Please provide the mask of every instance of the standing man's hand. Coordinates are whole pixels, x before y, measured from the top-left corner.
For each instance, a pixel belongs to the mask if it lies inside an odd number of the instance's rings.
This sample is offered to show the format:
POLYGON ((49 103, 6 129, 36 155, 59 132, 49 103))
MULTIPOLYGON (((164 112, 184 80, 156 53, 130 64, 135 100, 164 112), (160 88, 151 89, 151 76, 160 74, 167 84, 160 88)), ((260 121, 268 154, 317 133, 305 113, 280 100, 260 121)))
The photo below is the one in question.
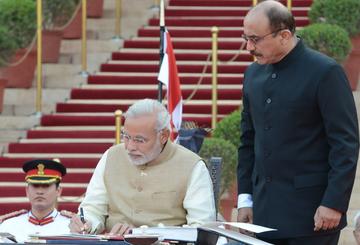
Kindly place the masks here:
POLYGON ((334 209, 328 208, 324 206, 319 206, 314 216, 314 231, 325 230, 333 229, 337 227, 339 225, 342 214, 342 213, 334 209))
POLYGON ((238 222, 249 223, 253 223, 253 212, 252 208, 248 207, 246 207, 238 209, 238 213, 237 220, 238 222))
MULTIPOLYGON (((252 208, 248 207, 238 208, 238 215, 237 220, 238 222, 247 223, 253 223, 253 212, 252 208)), ((239 232, 247 235, 251 236, 255 235, 253 233, 246 230, 240 229, 239 228, 239 232)))

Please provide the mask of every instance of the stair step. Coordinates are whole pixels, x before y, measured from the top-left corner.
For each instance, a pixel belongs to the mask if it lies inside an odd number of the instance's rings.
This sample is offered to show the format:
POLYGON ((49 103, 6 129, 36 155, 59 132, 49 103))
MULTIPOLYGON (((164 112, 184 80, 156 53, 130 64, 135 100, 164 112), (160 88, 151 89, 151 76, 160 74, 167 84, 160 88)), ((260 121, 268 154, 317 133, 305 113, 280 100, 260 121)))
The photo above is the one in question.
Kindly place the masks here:
MULTIPOLYGON (((133 61, 153 61, 159 63, 159 54, 154 52, 155 53, 144 53, 126 52, 112 52, 112 63, 114 60, 133 61)), ((253 61, 253 57, 247 52, 235 52, 231 54, 227 54, 219 53, 218 56, 218 63, 231 61, 232 62, 248 62, 253 61)), ((210 54, 192 53, 176 53, 175 56, 176 60, 179 64, 184 61, 190 62, 199 61, 203 62, 211 60, 210 54)))
MULTIPOLYGON (((138 89, 124 89, 120 90, 110 89, 96 89, 98 90, 90 89, 73 89, 71 92, 71 99, 134 99, 153 98, 157 98, 158 91, 156 89, 152 90, 142 90, 140 94, 138 89)), ((221 89, 217 91, 217 96, 219 100, 240 100, 242 97, 242 88, 236 89, 221 89)), ((196 91, 192 99, 212 100, 212 91, 207 89, 200 89, 196 91)), ((192 93, 194 89, 182 89, 182 94, 183 98, 188 98, 192 93)), ((163 92, 163 96, 166 94, 163 92)))
POLYGON ((26 136, 26 130, 8 130, 10 129, 2 130, 1 128, 0 133, 1 135, 0 142, 6 143, 10 142, 14 142, 18 140, 20 138, 22 138, 26 136))
MULTIPOLYGON (((99 53, 105 52, 109 53, 113 51, 119 50, 122 46, 122 41, 104 40, 87 40, 87 52, 101 52, 99 53)), ((60 52, 63 54, 71 53, 72 54, 77 53, 81 53, 81 40, 62 40, 60 52)))
MULTIPOLYGON (((32 105, 35 109, 35 99, 37 91, 36 88, 24 89, 19 89, 9 88, 5 90, 5 106, 6 104, 13 105, 32 105)), ((44 88, 46 89, 42 89, 42 101, 47 104, 53 104, 53 106, 56 102, 63 101, 67 96, 68 98, 69 93, 68 89, 62 89, 58 88, 54 89, 48 89, 44 88)))
MULTIPOLYGON (((170 6, 228 6, 235 7, 244 6, 248 7, 253 5, 253 1, 251 0, 199 0, 195 1, 181 0, 170 0, 169 3, 170 6)), ((297 7, 310 7, 313 1, 311 0, 293 0, 292 2, 292 6, 297 7)), ((286 0, 282 0, 281 1, 284 5, 288 4, 286 0)))
MULTIPOLYGON (((8 187, 1 187, 3 192, 2 197, 25 197, 26 195, 25 191, 25 187, 22 187, 10 186, 8 187)), ((80 188, 68 187, 64 187, 62 191, 62 196, 81 196, 86 192, 86 188, 80 188)))
MULTIPOLYGON (((212 16, 232 16, 236 17, 241 16, 245 16, 250 9, 250 6, 242 7, 233 7, 225 6, 221 7, 217 6, 216 7, 212 6, 196 6, 192 7, 186 6, 169 6, 166 8, 165 15, 167 17, 177 17, 200 16, 205 16, 203 17, 212 16)), ((309 7, 293 7, 292 12, 294 16, 306 16, 309 9, 309 7)), ((166 23, 166 18, 165 21, 166 23)))
MULTIPOLYGON (((53 115, 45 115, 42 117, 41 124, 43 126, 111 126, 115 125, 115 121, 114 116, 98 116, 100 115, 88 116, 62 115, 55 114, 53 115)), ((199 126, 210 127, 212 118, 211 115, 205 114, 201 115, 197 114, 184 114, 183 117, 183 121, 196 121, 199 126)), ((217 120, 221 120, 223 117, 223 115, 219 115, 217 120)))
MULTIPOLYGON (((212 35, 211 28, 207 27, 201 29, 197 28, 193 29, 193 28, 180 29, 172 28, 168 28, 168 31, 173 38, 178 37, 211 37, 212 35)), ((238 28, 238 30, 227 30, 222 27, 221 27, 219 31, 218 36, 222 38, 227 37, 240 37, 243 33, 243 29, 238 28)), ((159 35, 159 30, 149 27, 145 27, 138 30, 138 36, 141 37, 158 37, 159 35)))
MULTIPOLYGON (((58 112, 70 112, 68 113, 75 112, 108 112, 112 113, 119 109, 123 111, 126 111, 128 107, 127 105, 123 106, 119 106, 119 104, 115 103, 108 99, 109 105, 108 103, 104 104, 99 103, 93 104, 93 100, 90 100, 86 103, 77 103, 76 100, 72 100, 73 102, 62 103, 58 103, 56 111, 58 112)), ((209 101, 208 105, 183 105, 183 113, 204 113, 211 114, 211 107, 209 101)), ((229 114, 240 107, 240 103, 236 105, 234 101, 234 104, 230 105, 217 105, 218 114, 229 114)))
MULTIPOLYGON (((7 182, 4 181, 0 182, 0 187, 19 187, 23 188, 27 186, 27 183, 23 181, 19 182, 7 182)), ((61 183, 61 186, 64 188, 73 188, 82 189, 86 189, 88 185, 88 183, 61 183)))
MULTIPOLYGON (((157 75, 151 76, 142 76, 136 75, 126 76, 110 75, 106 75, 99 73, 89 76, 88 84, 129 84, 129 85, 138 83, 138 81, 141 81, 141 84, 153 84, 157 82, 157 75)), ((188 84, 197 84, 201 82, 201 84, 212 84, 212 79, 209 74, 205 74, 205 76, 200 80, 200 76, 185 76, 182 73, 179 77, 181 86, 188 84)), ((236 76, 230 77, 224 77, 219 74, 218 80, 218 84, 242 84, 243 77, 236 76)))
POLYGON ((45 75, 43 81, 43 86, 48 89, 52 89, 57 88, 55 89, 62 88, 66 89, 69 93, 69 89, 74 87, 78 87, 82 84, 86 83, 87 79, 88 78, 82 75, 79 72, 75 75, 59 74, 45 75))
POLYGON ((33 115, 23 116, 1 116, 0 119, 0 130, 26 130, 33 127, 33 126, 38 125, 40 121, 40 117, 34 114, 33 115))
MULTIPOLYGON (((155 84, 140 84, 138 85, 134 84, 130 85, 126 84, 124 85, 120 84, 104 84, 100 85, 96 84, 85 84, 80 87, 82 88, 78 88, 76 89, 92 90, 98 91, 99 90, 138 90, 142 91, 151 90, 157 90, 158 88, 158 84, 154 83, 155 84)), ((192 90, 196 89, 203 90, 211 90, 213 85, 209 84, 184 84, 186 85, 181 85, 181 89, 184 90, 192 90)), ((243 85, 241 84, 220 84, 217 86, 218 90, 225 90, 242 89, 243 85)))
MULTIPOLYGON (((0 208, 1 212, 0 215, 9 213, 15 211, 13 210, 18 210, 25 209, 29 210, 30 206, 28 200, 23 198, 23 199, 20 200, 16 202, 12 201, 2 202, 1 198, 0 201, 0 208)), ((72 202, 66 201, 68 202, 62 202, 60 199, 59 201, 58 210, 66 210, 77 213, 79 204, 80 201, 78 199, 76 202, 72 202)))
MULTIPOLYGON (((217 17, 212 18, 208 17, 204 18, 193 17, 195 18, 189 17, 184 17, 183 19, 174 17, 175 18, 167 18, 166 21, 166 25, 169 26, 186 26, 190 27, 195 26, 206 26, 210 27, 215 26, 221 27, 226 26, 243 26, 243 17, 233 18, 235 17, 223 18, 215 18, 217 17)), ((295 17, 296 26, 305 26, 309 24, 309 19, 306 17, 295 17)), ((149 25, 152 26, 159 26, 159 19, 157 18, 153 18, 149 20, 149 25)))
MULTIPOLYGON (((107 64, 102 64, 100 69, 102 73, 103 72, 150 72, 154 73, 159 71, 159 65, 154 65, 148 64, 150 65, 122 64, 113 64, 109 63, 107 64)), ((202 73, 205 69, 205 73, 211 73, 211 66, 209 63, 208 65, 204 64, 197 65, 177 65, 177 68, 180 73, 202 73)), ((244 73, 247 67, 245 61, 243 64, 237 65, 223 65, 221 64, 217 66, 218 73, 229 73, 233 74, 240 73, 244 73)))
MULTIPOLYGON (((212 46, 212 42, 210 41, 200 41, 196 42, 184 40, 185 41, 176 41, 172 43, 175 50, 174 53, 176 53, 176 49, 196 49, 207 50, 211 51, 212 46)), ((159 41, 135 40, 125 40, 124 43, 124 48, 135 48, 154 49, 159 47, 159 41)), ((240 50, 243 46, 243 42, 230 41, 228 42, 219 42, 218 45, 218 49, 221 50, 240 50)))
POLYGON ((8 147, 8 152, 11 153, 82 153, 80 154, 89 153, 96 153, 100 154, 105 152, 107 149, 113 145, 113 142, 105 143, 58 143, 10 143, 8 147))
MULTIPOLYGON (((88 158, 76 158, 62 157, 59 159, 62 164, 68 168, 95 168, 98 162, 99 158, 100 157, 88 158)), ((24 163, 33 159, 35 159, 31 157, 21 158, 11 157, 7 157, 1 156, 0 159, 0 164, 1 168, 3 167, 7 168, 12 167, 21 167, 24 163)), ((39 157, 35 157, 36 160, 39 157)))
MULTIPOLYGON (((36 104, 20 105, 4 104, 3 106, 3 110, 1 114, 3 116, 25 116, 29 114, 30 113, 35 113, 36 110, 35 105, 36 104)), ((42 103, 41 110, 42 113, 46 113, 47 114, 53 112, 55 109, 55 104, 43 104, 48 102, 46 102, 46 101, 42 103)), ((2 134, 1 139, 3 136, 2 134)))
POLYGON ((103 154, 91 153, 82 154, 78 153, 5 153, 4 152, 3 157, 11 158, 15 158, 34 159, 44 158, 48 159, 57 158, 63 159, 62 158, 84 158, 95 159, 93 158, 99 159, 102 155, 103 154))
POLYGON ((95 138, 81 138, 77 137, 71 138, 64 138, 48 137, 46 138, 34 138, 30 139, 28 138, 24 139, 20 139, 18 143, 16 143, 20 145, 23 144, 40 144, 38 145, 47 144, 55 144, 59 143, 64 144, 68 143, 71 144, 114 144, 115 140, 114 137, 108 138, 99 138, 101 137, 95 138))
MULTIPOLYGON (((87 183, 89 182, 92 175, 92 173, 69 173, 64 176, 63 177, 62 182, 81 183, 87 183)), ((21 172, 19 173, 0 173, 0 180, 10 182, 13 181, 15 182, 24 181, 25 176, 26 175, 21 172)), ((0 203, 2 198, 0 196, 0 203)))
MULTIPOLYGON (((29 130, 27 133, 27 139, 32 139, 53 138, 66 138, 64 139, 71 138, 83 138, 81 139, 90 138, 108 138, 113 140, 114 142, 115 134, 115 130, 102 131, 98 130, 86 131, 85 130, 81 131, 77 131, 75 130, 71 131, 61 130, 63 131, 57 130, 56 131, 50 130, 29 130)), ((1 159, 0 161, 0 166, 1 164, 1 159)))

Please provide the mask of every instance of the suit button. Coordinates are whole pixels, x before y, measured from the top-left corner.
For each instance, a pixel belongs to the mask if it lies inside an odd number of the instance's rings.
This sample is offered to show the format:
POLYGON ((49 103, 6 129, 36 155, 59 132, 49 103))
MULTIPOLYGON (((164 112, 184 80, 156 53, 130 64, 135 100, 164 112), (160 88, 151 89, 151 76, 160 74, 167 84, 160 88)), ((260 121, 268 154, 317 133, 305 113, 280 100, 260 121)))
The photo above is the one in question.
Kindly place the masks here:
POLYGON ((265 155, 266 158, 269 158, 271 154, 271 152, 266 152, 265 155))
POLYGON ((274 79, 278 76, 276 75, 278 74, 274 73, 270 76, 274 79))
POLYGON ((267 104, 270 104, 272 102, 271 98, 267 98, 266 101, 267 104))
POLYGON ((269 176, 268 175, 265 179, 267 183, 270 183, 272 180, 273 179, 269 176))

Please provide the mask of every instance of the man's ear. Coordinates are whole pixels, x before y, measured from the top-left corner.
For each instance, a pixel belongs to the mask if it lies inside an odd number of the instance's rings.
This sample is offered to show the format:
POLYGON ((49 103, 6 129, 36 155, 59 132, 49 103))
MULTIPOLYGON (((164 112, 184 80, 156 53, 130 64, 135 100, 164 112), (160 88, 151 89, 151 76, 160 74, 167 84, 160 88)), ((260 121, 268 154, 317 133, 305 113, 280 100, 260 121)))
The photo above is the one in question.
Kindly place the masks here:
POLYGON ((25 188, 25 190, 27 198, 29 198, 28 189, 29 189, 29 185, 27 184, 25 188))
POLYGON ((160 140, 161 144, 165 144, 170 136, 170 130, 166 128, 167 129, 163 129, 160 135, 160 140))
POLYGON ((281 43, 283 44, 287 44, 287 42, 291 40, 293 35, 289 30, 282 30, 280 33, 281 39, 281 43))
POLYGON ((63 190, 61 186, 59 185, 57 188, 58 195, 56 196, 60 197, 62 193, 62 189, 63 190))

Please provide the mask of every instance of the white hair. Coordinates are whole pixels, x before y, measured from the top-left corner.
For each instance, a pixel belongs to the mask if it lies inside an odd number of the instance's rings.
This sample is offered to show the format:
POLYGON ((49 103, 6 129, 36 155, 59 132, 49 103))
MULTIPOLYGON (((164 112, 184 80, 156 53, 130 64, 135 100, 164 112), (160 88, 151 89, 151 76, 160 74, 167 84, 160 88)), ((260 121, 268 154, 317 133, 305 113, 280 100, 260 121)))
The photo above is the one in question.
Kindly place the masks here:
POLYGON ((360 211, 358 211, 354 217, 354 225, 355 229, 356 229, 360 230, 360 211))
POLYGON ((136 102, 128 108, 128 109, 124 115, 125 119, 129 118, 133 118, 144 115, 149 114, 155 114, 156 116, 156 126, 155 130, 158 131, 165 129, 165 128, 170 129, 170 116, 165 106, 158 101, 153 99, 150 99, 146 98, 148 99, 143 99, 136 102))

